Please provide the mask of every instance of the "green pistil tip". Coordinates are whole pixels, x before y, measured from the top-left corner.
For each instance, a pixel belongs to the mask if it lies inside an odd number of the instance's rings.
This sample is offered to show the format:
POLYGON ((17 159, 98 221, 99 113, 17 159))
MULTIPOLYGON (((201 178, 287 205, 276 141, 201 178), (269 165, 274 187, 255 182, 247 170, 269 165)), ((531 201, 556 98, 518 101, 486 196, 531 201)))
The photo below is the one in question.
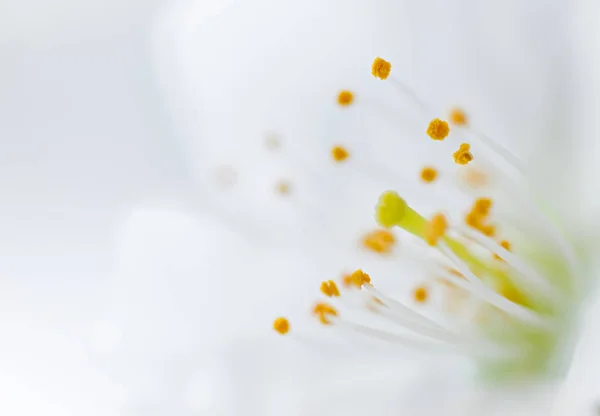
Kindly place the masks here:
POLYGON ((376 208, 376 221, 382 226, 386 228, 390 228, 394 226, 399 226, 405 215, 407 208, 406 202, 394 191, 385 191, 379 198, 376 208))
POLYGON ((408 232, 424 239, 427 222, 424 218, 411 208, 407 204, 395 191, 386 191, 380 197, 376 207, 375 217, 378 224, 386 228, 390 228, 394 226, 402 228, 408 232))

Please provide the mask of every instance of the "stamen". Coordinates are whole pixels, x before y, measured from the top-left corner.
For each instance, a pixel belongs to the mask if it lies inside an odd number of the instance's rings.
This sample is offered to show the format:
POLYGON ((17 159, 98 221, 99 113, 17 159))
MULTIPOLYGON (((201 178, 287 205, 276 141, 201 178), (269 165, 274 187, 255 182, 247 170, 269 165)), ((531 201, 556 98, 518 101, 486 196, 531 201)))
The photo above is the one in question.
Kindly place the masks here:
POLYGON ((483 186, 487 185, 488 181, 488 177, 484 172, 479 169, 472 167, 465 169, 461 170, 461 179, 469 186, 474 189, 478 189, 483 187, 483 186))
POLYGON ((492 205, 492 200, 488 198, 478 198, 475 202, 473 206, 472 212, 473 212, 482 217, 486 217, 489 215, 492 205))
POLYGON ((445 139, 448 135, 450 131, 449 126, 447 122, 436 118, 431 121, 428 126, 426 133, 431 139, 440 141, 445 139))
POLYGON ((473 156, 470 152, 470 145, 466 143, 462 143, 459 148, 453 155, 455 163, 462 165, 466 165, 467 164, 473 160, 473 156))
POLYGON ((348 106, 352 104, 354 100, 354 95, 351 91, 345 90, 343 90, 338 94, 337 101, 340 106, 348 106))
MULTIPOLYGON (((480 281, 470 269, 470 267, 485 273, 496 273, 475 256, 461 243, 445 235, 438 244, 441 250, 454 264, 467 281, 458 278, 447 271, 444 275, 451 276, 454 284, 472 293, 496 307, 528 323, 548 327, 547 323, 534 312, 510 301, 493 291, 480 281)), ((413 210, 395 192, 389 191, 381 195, 377 208, 377 220, 383 218, 386 223, 400 227, 420 238, 427 242, 427 223, 425 219, 413 210), (410 212, 410 222, 406 219, 410 212)))
POLYGON ((413 295, 414 300, 418 303, 425 303, 428 299, 429 297, 428 290, 425 286, 420 286, 414 290, 413 295))
POLYGON ((337 162, 342 162, 346 160, 349 156, 349 153, 344 147, 340 146, 334 146, 332 150, 332 155, 333 159, 337 162))
POLYGON ((342 286, 343 285, 345 288, 349 288, 353 286, 352 275, 353 274, 344 274, 341 279, 342 286))
POLYGON ((368 274, 359 269, 355 271, 350 275, 344 276, 344 284, 347 288, 353 286, 358 289, 362 288, 363 284, 370 284, 371 280, 368 274))
MULTIPOLYGON (((513 155, 510 151, 486 136, 486 135, 471 128, 468 128, 467 131, 504 159, 507 163, 517 170, 519 173, 524 174, 526 170, 517 157, 513 155)), ((407 85, 394 78, 390 78, 390 82, 397 90, 408 98, 424 114, 428 116, 432 114, 439 114, 441 113, 424 101, 407 85)))
POLYGON ((431 183, 435 181, 437 177, 438 173, 436 169, 432 167, 426 167, 424 168, 423 168, 420 175, 422 180, 427 183, 431 183))
MULTIPOLYGON (((534 335, 540 334, 539 328, 549 332, 544 337, 557 329, 554 319, 560 309, 554 308, 556 296, 550 281, 545 279, 511 252, 511 245, 506 239, 498 242, 488 238, 496 234, 495 224, 490 223, 492 200, 488 198, 478 198, 464 219, 468 227, 452 230, 443 214, 435 214, 429 221, 414 210, 396 192, 388 191, 380 196, 375 211, 377 222, 385 228, 399 227, 421 239, 436 250, 421 246, 438 257, 427 256, 427 267, 434 266, 441 275, 440 279, 470 302, 465 302, 469 321, 452 323, 466 326, 474 333, 450 330, 401 303, 378 292, 373 286, 369 275, 359 269, 341 279, 344 286, 364 290, 350 293, 338 300, 344 305, 358 299, 362 308, 366 307, 402 329, 411 331, 415 337, 401 335, 347 321, 340 317, 337 309, 326 303, 318 303, 312 311, 322 324, 345 328, 375 338, 420 348, 454 348, 460 352, 488 354, 493 348, 500 349, 490 355, 498 360, 498 352, 512 356, 522 356, 524 347, 509 337, 498 340, 482 329, 489 324, 497 330, 497 322, 516 325, 524 334, 526 344, 530 329, 523 325, 535 327, 534 335), (489 320, 487 324, 479 320, 481 311, 488 312, 487 318, 497 317, 499 321, 489 320), (542 301, 537 296, 541 291, 547 298, 542 301), (450 261, 457 269, 449 268, 450 261), (469 294, 473 295, 477 299, 469 299, 469 294)), ((430 118, 437 114, 408 87, 390 76, 392 64, 377 57, 372 64, 372 74, 382 80, 390 78, 389 82, 415 103, 430 118)), ((467 127, 467 114, 455 107, 449 114, 449 122, 454 126, 463 126, 462 133, 473 135, 501 156, 519 172, 519 164, 511 159, 512 154, 483 135, 467 127)), ((377 253, 389 253, 396 240, 389 230, 375 230, 364 236, 362 242, 366 248, 377 253)), ((429 123, 426 134, 434 140, 444 140, 450 133, 449 123, 436 117, 429 123)), ((470 143, 462 143, 453 156, 455 164, 466 165, 473 161, 470 143)), ((532 221, 542 221, 542 228, 548 229, 562 250, 570 249, 553 226, 538 217, 534 207, 535 215, 532 221)), ((412 300, 421 305, 430 298, 429 286, 423 285, 413 289, 412 300)), ((341 296, 336 283, 330 280, 321 282, 320 291, 329 298, 341 296)), ((330 151, 335 162, 344 162, 351 155, 344 147, 336 146, 330 151)), ((436 180, 438 173, 433 167, 424 167, 420 174, 421 180, 429 184, 436 180)), ((344 90, 338 93, 337 102, 340 106, 352 105, 355 95, 350 91, 344 90)), ((273 325, 276 331, 284 335, 289 329, 289 322, 284 318, 278 318, 273 325)), ((474 187, 485 185, 485 175, 479 175, 475 179, 466 181, 474 187)), ((574 258, 569 257, 565 261, 574 271, 574 258)), ((479 173, 472 170, 460 169, 466 173, 479 173)), ((525 203, 531 208, 531 201, 526 197, 525 203)), ((463 307, 460 315, 465 319, 463 307)), ((502 220, 494 215, 494 221, 502 220)))
POLYGON ((439 330, 447 331, 435 322, 400 302, 385 295, 377 290, 373 285, 365 284, 364 287, 367 292, 374 298, 378 300, 381 305, 385 306, 394 312, 399 317, 408 322, 417 323, 422 326, 439 330))
POLYGON ((491 199, 487 198, 478 198, 474 203, 472 208, 465 218, 465 223, 471 227, 490 237, 494 236, 496 230, 494 226, 486 223, 489 216, 492 205, 491 199))
POLYGON ((509 300, 505 298, 489 288, 477 278, 465 263, 460 260, 447 245, 441 245, 441 250, 455 265, 462 274, 466 277, 466 281, 458 278, 450 273, 444 273, 444 277, 450 280, 453 284, 466 290, 508 314, 526 323, 544 328, 551 331, 552 326, 533 311, 509 300))
POLYGON ((474 356, 483 358, 492 357, 496 359, 500 359, 513 357, 520 352, 514 349, 506 348, 483 342, 458 341, 448 342, 437 342, 430 339, 422 339, 412 336, 397 334, 337 319, 336 326, 342 329, 348 329, 371 338, 383 341, 389 343, 401 345, 406 348, 410 348, 420 352, 465 355, 470 357, 474 356))
POLYGON ((464 111, 458 108, 454 108, 450 111, 449 116, 449 120, 454 124, 459 126, 463 126, 467 124, 467 117, 464 111))
POLYGON ((330 281, 323 281, 321 284, 320 288, 321 292, 327 296, 328 297, 339 297, 340 293, 336 284, 333 280, 328 280, 330 281))
POLYGON ((313 314, 317 316, 320 322, 325 325, 331 325, 330 318, 338 316, 337 310, 332 306, 328 304, 324 303, 318 303, 313 310, 313 314))
POLYGON ((372 75, 382 80, 387 79, 390 74, 391 70, 391 63, 379 57, 377 57, 374 61, 372 65, 372 75))
POLYGON ((461 336, 451 331, 441 327, 432 322, 430 324, 424 323, 409 319, 401 312, 393 308, 384 307, 370 309, 371 310, 395 325, 402 329, 412 331, 418 335, 430 338, 437 341, 441 341, 450 343, 465 342, 468 340, 468 336, 461 336))
POLYGON ((443 214, 437 213, 439 214, 434 215, 430 222, 428 224, 426 234, 426 242, 431 246, 437 245, 439 238, 443 237, 448 227, 447 220, 443 214))
MULTIPOLYGON (((504 240, 499 243, 501 247, 503 247, 505 250, 509 251, 511 250, 511 246, 510 242, 504 240)), ((497 260, 502 260, 502 258, 496 254, 494 254, 494 258, 499 259, 497 260)))
POLYGON ((375 252, 380 254, 389 253, 392 249, 396 242, 394 235, 390 231, 386 230, 376 230, 369 233, 363 237, 363 245, 368 249, 375 252))
POLYGON ((558 301, 554 292, 546 279, 542 278, 534 269, 525 263, 516 255, 510 252, 508 249, 482 234, 468 228, 461 228, 459 232, 491 252, 501 258, 517 272, 521 278, 520 284, 534 288, 538 294, 554 301, 558 301))
POLYGON ((286 318, 282 317, 279 317, 274 321, 273 326, 274 330, 278 332, 279 334, 284 335, 288 333, 290 328, 290 326, 289 322, 286 318))

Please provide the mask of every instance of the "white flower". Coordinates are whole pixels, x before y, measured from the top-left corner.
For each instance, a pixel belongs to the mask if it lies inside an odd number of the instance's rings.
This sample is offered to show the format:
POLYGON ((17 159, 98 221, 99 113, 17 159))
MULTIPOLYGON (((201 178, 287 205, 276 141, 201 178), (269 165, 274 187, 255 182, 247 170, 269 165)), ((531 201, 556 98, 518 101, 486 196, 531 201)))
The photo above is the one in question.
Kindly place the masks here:
POLYGON ((552 11, 535 3, 491 10, 464 3, 418 6, 367 2, 283 4, 265 0, 260 8, 241 6, 199 28, 185 7, 173 41, 176 47, 163 69, 187 146, 190 165, 201 185, 195 207, 206 219, 180 214, 138 212, 128 226, 120 284, 122 328, 132 350, 143 351, 139 366, 155 367, 146 396, 160 409, 184 409, 182 394, 190 380, 209 371, 219 359, 225 364, 216 370, 223 378, 229 374, 229 396, 217 406, 226 414, 361 414, 367 411, 380 414, 431 414, 445 407, 446 414, 476 414, 511 409, 512 414, 546 414, 553 389, 530 381, 559 379, 568 365, 571 345, 589 275, 579 245, 574 250, 572 236, 581 230, 562 212, 561 199, 578 200, 571 184, 577 180, 576 170, 564 156, 568 102, 561 96, 564 85, 564 53, 568 46, 559 1, 552 11), (324 316, 333 326, 315 329, 309 315, 320 281, 336 280, 345 268, 367 270, 374 283, 340 296, 339 316, 324 316), (378 211, 381 222, 408 230, 389 256, 374 255, 356 242, 376 225, 371 215, 379 194, 389 188, 399 192, 414 212, 395 196, 384 197, 398 209, 378 211), (462 102, 474 124, 482 126, 491 140, 469 128, 452 126, 449 138, 435 143, 424 134, 432 118, 446 118, 443 108, 462 102), (476 363, 492 393, 472 395, 468 380, 465 361, 434 358, 424 348, 459 354, 476 363), (451 226, 434 248, 425 244, 428 218, 443 211, 451 226), (461 186, 454 174, 473 167, 485 172, 488 183, 483 188, 461 186), (384 82, 371 77, 369 65, 376 54, 393 62, 392 78, 384 82), (266 324, 280 313, 290 318, 291 331, 280 339, 266 324), (452 154, 462 142, 469 143, 474 160, 467 167, 454 165, 452 154), (466 227, 463 218, 477 197, 492 198, 492 213, 475 211, 466 227), (454 381, 453 390, 432 387, 425 366, 454 381), (424 165, 433 165, 441 174, 434 184, 422 184, 418 174, 424 165), (353 90, 357 98, 349 108, 340 108, 334 100, 341 89, 353 90), (350 157, 339 165, 331 160, 331 149, 338 144, 349 150, 350 157), (281 149, 269 150, 262 143, 268 130, 279 133, 281 149), (526 12, 544 13, 548 30, 531 25, 526 12), (226 166, 237 174, 226 174, 227 190, 216 181, 214 173, 226 166), (523 32, 499 30, 509 25, 537 30, 524 43, 523 32), (423 285, 415 300, 432 295, 424 306, 413 300, 413 289, 423 285), (509 252, 497 244, 505 239, 512 244, 509 252), (417 98, 406 92, 406 84, 419 92, 417 98), (552 34, 552 52, 542 47, 552 34), (274 192, 283 180, 289 192, 274 192), (441 300, 458 301, 457 311, 441 300), (516 161, 504 148, 524 157, 516 161), (509 380, 514 390, 503 388, 509 380))

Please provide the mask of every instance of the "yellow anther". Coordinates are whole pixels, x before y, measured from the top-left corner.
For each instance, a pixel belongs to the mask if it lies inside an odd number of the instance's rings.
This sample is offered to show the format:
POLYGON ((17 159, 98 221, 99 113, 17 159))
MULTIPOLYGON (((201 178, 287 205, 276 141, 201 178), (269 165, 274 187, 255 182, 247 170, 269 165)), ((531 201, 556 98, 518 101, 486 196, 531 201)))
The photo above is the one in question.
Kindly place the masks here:
POLYGON ((381 58, 377 57, 374 61, 372 65, 372 75, 383 80, 387 79, 389 77, 391 70, 391 63, 381 58))
POLYGON ((496 232, 496 228, 492 225, 480 225, 478 228, 479 231, 485 235, 489 237, 493 237, 494 236, 496 232))
POLYGON ((470 212, 465 216, 465 223, 473 228, 478 228, 480 224, 480 218, 476 213, 470 212))
POLYGON ((478 198, 474 203, 470 212, 466 215, 465 220, 466 224, 476 229, 485 235, 490 237, 494 236, 496 232, 496 228, 490 224, 486 224, 492 207, 492 200, 488 198, 478 198))
POLYGON ((351 286, 352 286, 352 275, 347 273, 343 275, 341 279, 342 285, 347 288, 351 286))
POLYGON ((473 156, 470 152, 470 145, 466 143, 462 143, 457 151, 453 153, 454 161, 458 164, 463 165, 467 164, 473 160, 473 156))
POLYGON ((492 225, 486 224, 492 207, 492 200, 488 198, 478 198, 474 203, 470 212, 466 215, 465 220, 466 224, 475 229, 476 229, 488 237, 493 237, 496 232, 496 228, 492 225))
POLYGON ((448 135, 450 130, 447 122, 437 118, 432 120, 429 124, 426 132, 428 136, 434 140, 444 140, 448 135))
POLYGON ((458 108, 454 108, 450 111, 449 115, 449 119, 452 123, 456 125, 463 126, 467 124, 467 117, 464 111, 458 108))
POLYGON ((434 182, 437 177, 438 173, 436 169, 432 167, 426 167, 422 169, 421 174, 421 178, 424 182, 429 183, 434 182))
POLYGON ((349 153, 344 147, 340 146, 334 146, 332 150, 332 155, 333 159, 337 162, 342 162, 346 160, 349 156, 349 153))
POLYGON ((386 230, 376 230, 366 234, 363 238, 363 245, 368 249, 377 253, 386 253, 390 252, 394 245, 396 241, 394 235, 390 231, 386 230))
MULTIPOLYGON (((499 245, 509 252, 511 249, 511 245, 509 241, 505 240, 504 240, 499 243, 499 245)), ((495 254, 494 253, 494 257, 497 259, 501 260, 501 257, 495 254)))
POLYGON ((327 296, 327 297, 331 297, 335 296, 336 297, 340 296, 340 293, 336 284, 333 280, 328 280, 330 281, 323 281, 321 284, 320 288, 321 292, 327 296))
POLYGON ((448 225, 447 221, 444 215, 440 213, 433 215, 431 220, 428 224, 426 234, 426 241, 429 245, 433 246, 437 245, 439 239, 444 236, 445 232, 447 231, 448 225))
POLYGON ((413 297, 416 302, 421 303, 425 303, 428 299, 429 295, 427 287, 421 286, 415 289, 413 293, 413 297))
POLYGON ((379 224, 384 227, 387 228, 400 224, 406 213, 407 205, 405 201, 395 192, 391 191, 386 191, 380 197, 376 209, 376 219, 379 224))
POLYGON ((286 182, 282 181, 276 185, 276 192, 282 195, 286 195, 290 193, 290 184, 286 182))
POLYGON ((489 237, 493 237, 495 235, 496 229, 493 225, 485 224, 486 218, 473 212, 471 212, 466 215, 465 219, 465 223, 471 227, 479 231, 483 234, 489 237))
POLYGON ((273 329, 279 333, 279 334, 284 335, 288 333, 290 328, 290 325, 288 320, 287 319, 283 317, 279 317, 274 321, 273 325, 273 329))
POLYGON ((461 177, 464 182, 469 186, 476 189, 485 186, 488 182, 488 176, 484 172, 479 169, 475 168, 469 168, 460 171, 463 172, 461 177))
POLYGON ((354 95, 351 91, 345 90, 343 90, 338 94, 337 101, 340 106, 348 106, 352 104, 354 100, 354 95))
POLYGON ((347 275, 343 277, 343 282, 346 287, 354 286, 356 288, 360 289, 363 284, 370 284, 371 280, 368 274, 359 269, 359 270, 354 271, 351 275, 347 275))
POLYGON ((492 200, 489 198, 482 197, 484 198, 479 198, 475 201, 472 209, 472 213, 477 215, 478 216, 482 217, 486 217, 489 215, 492 205, 492 200))
POLYGON ((322 324, 327 325, 331 324, 329 318, 333 316, 337 316, 338 314, 336 309, 330 305, 325 303, 318 303, 313 310, 313 314, 318 317, 319 320, 322 324))

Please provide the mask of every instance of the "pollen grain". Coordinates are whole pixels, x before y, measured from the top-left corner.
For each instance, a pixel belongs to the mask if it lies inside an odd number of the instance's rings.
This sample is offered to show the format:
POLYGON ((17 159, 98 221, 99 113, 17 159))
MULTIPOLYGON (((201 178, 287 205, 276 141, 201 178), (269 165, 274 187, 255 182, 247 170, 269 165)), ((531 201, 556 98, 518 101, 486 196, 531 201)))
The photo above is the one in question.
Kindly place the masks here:
POLYGON ((455 125, 462 126, 466 125, 468 121, 466 113, 462 110, 458 108, 454 108, 450 110, 449 117, 450 122, 455 125))
POLYGON ((445 139, 448 135, 450 131, 449 126, 447 122, 436 118, 430 122, 426 131, 427 134, 431 139, 440 141, 445 139))
POLYGON ((372 75, 382 80, 384 80, 388 78, 390 74, 391 70, 391 63, 379 57, 377 57, 374 61, 372 65, 372 75))
POLYGON ((344 286, 349 287, 353 286, 356 288, 360 289, 363 284, 370 284, 371 280, 369 275, 361 270, 359 269, 350 274, 343 277, 343 282, 344 286))
POLYGON ((444 215, 440 213, 434 215, 428 224, 426 234, 426 239, 427 243, 431 246, 436 246, 440 238, 443 237, 446 232, 448 227, 448 223, 444 215))
POLYGON ((347 90, 343 90, 339 92, 337 99, 337 103, 341 106, 348 106, 352 104, 354 100, 354 95, 351 91, 347 90))
POLYGON ((472 161, 473 160, 473 156, 470 151, 470 145, 467 143, 462 143, 459 148, 456 152, 454 152, 453 156, 455 163, 462 165, 466 165, 472 161))
POLYGON ((331 152, 334 160, 334 161, 339 163, 344 161, 349 157, 349 153, 344 147, 340 146, 334 146, 331 152))
POLYGON ((421 171, 420 176, 422 181, 426 182, 427 183, 431 183, 435 181, 437 179, 438 173, 436 169, 432 167, 424 167, 421 171))
POLYGON ((336 309, 330 305, 326 303, 317 303, 313 309, 313 315, 317 316, 320 322, 325 325, 331 325, 330 317, 338 316, 338 313, 336 309))
POLYGON ((428 290, 425 286, 420 286, 415 289, 413 293, 413 299, 418 303, 424 303, 428 300, 429 296, 428 290))
POLYGON ((323 281, 321 284, 320 289, 322 293, 328 297, 339 297, 340 293, 338 288, 336 284, 333 280, 329 280, 327 281, 323 281))
POLYGON ((286 318, 282 317, 278 317, 274 322, 273 325, 273 329, 280 334, 283 335, 287 334, 289 332, 290 326, 289 322, 286 318))
POLYGON ((395 236, 388 230, 383 229, 381 230, 377 230, 370 232, 364 236, 362 240, 363 246, 369 250, 380 254, 389 253, 392 249, 396 242, 395 236))

